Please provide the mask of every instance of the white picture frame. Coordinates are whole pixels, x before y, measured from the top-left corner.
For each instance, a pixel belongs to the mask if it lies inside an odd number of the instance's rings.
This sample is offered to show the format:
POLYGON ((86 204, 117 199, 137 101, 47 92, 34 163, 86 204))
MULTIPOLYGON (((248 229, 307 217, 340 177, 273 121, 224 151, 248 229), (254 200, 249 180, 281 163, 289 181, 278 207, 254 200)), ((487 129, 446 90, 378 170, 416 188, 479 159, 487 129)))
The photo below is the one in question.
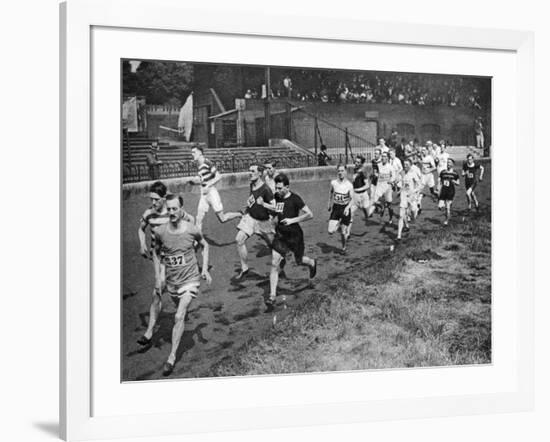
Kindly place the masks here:
POLYGON ((522 411, 533 409, 533 368, 534 231, 532 223, 534 209, 533 52, 533 35, 529 32, 457 28, 441 26, 367 22, 360 20, 309 20, 296 16, 270 16, 192 9, 176 1, 71 0, 60 5, 61 23, 61 132, 60 220, 61 224, 60 329, 60 435, 67 440, 167 435, 185 432, 198 432, 359 422, 373 420, 445 416, 463 414, 522 411), (414 396, 402 399, 347 401, 312 404, 305 397, 300 405, 218 409, 214 420, 211 412, 172 413, 93 415, 92 384, 102 382, 93 371, 91 306, 93 301, 92 254, 92 121, 91 75, 92 67, 92 31, 94 27, 123 28, 143 30, 183 31, 204 34, 243 36, 266 36, 280 38, 397 45, 513 52, 516 62, 516 146, 522 147, 522 159, 511 172, 522 185, 512 196, 516 201, 515 230, 510 233, 516 240, 517 250, 511 250, 518 257, 515 272, 516 285, 508 290, 517 298, 517 344, 514 371, 516 377, 510 388, 499 391, 437 397, 414 396))

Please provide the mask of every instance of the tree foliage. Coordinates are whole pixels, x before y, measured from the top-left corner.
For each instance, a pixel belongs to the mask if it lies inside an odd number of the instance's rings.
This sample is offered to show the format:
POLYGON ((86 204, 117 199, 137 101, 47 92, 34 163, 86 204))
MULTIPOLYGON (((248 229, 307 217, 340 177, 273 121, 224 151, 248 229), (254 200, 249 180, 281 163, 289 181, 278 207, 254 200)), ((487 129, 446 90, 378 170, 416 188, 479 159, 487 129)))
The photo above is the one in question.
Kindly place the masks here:
POLYGON ((135 73, 131 73, 130 63, 123 62, 123 91, 125 95, 132 95, 145 96, 147 104, 169 104, 179 106, 183 104, 193 88, 194 76, 192 64, 177 62, 151 62, 146 61, 141 62, 135 73))

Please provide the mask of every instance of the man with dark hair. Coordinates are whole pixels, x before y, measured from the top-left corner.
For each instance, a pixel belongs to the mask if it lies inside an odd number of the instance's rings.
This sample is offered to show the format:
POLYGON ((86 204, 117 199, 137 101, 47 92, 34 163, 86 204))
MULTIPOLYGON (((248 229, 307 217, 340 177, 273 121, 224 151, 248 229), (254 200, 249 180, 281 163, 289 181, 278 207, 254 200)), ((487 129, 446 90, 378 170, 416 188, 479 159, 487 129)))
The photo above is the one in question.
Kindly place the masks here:
POLYGON ((196 222, 198 227, 202 230, 202 225, 204 218, 211 207, 213 208, 220 222, 224 223, 228 221, 243 216, 238 212, 232 212, 224 213, 222 203, 218 191, 214 186, 221 179, 221 175, 212 162, 204 157, 202 147, 197 145, 192 148, 192 155, 197 164, 198 170, 198 177, 192 181, 192 183, 201 185, 201 196, 198 204, 196 222))
POLYGON ((443 224, 447 226, 450 219, 451 213, 451 207, 455 194, 455 185, 459 185, 459 175, 453 170, 454 162, 451 158, 448 158, 447 163, 447 168, 440 173, 441 187, 439 195, 439 209, 445 208, 446 212, 445 220, 443 224))
POLYGON ((315 277, 317 269, 317 261, 304 255, 305 248, 303 232, 299 223, 313 218, 313 214, 300 196, 290 191, 288 177, 281 173, 275 177, 276 193, 273 205, 262 202, 264 207, 274 212, 277 219, 277 223, 275 235, 272 245, 272 260, 270 276, 270 298, 266 300, 267 312, 273 311, 275 302, 280 269, 282 261, 288 252, 293 252, 297 265, 309 267, 309 278, 315 277))
POLYGON ((320 147, 320 151, 318 155, 318 166, 327 166, 329 161, 331 160, 331 158, 327 153, 327 146, 323 144, 320 147))
POLYGON ((258 165, 253 165, 249 167, 250 183, 250 194, 247 200, 247 206, 244 214, 237 226, 238 232, 236 236, 237 250, 240 258, 241 270, 235 280, 241 280, 245 278, 249 270, 247 262, 247 253, 246 242, 249 237, 256 234, 266 241, 267 245, 271 245, 273 239, 274 229, 273 224, 270 219, 270 212, 261 204, 264 202, 271 206, 273 198, 273 194, 269 187, 261 179, 263 167, 258 165))
MULTIPOLYGON (((158 227, 154 232, 157 250, 162 260, 165 283, 163 289, 176 303, 175 323, 172 332, 171 351, 163 367, 163 375, 167 376, 171 374, 175 366, 177 350, 184 331, 184 322, 188 307, 194 298, 198 295, 201 277, 211 284, 211 277, 208 271, 209 253, 209 248, 200 231, 193 223, 186 220, 186 214, 181 196, 171 194, 166 197, 166 208, 170 221, 158 227), (203 249, 202 272, 199 272, 195 249, 196 244, 203 249)), ((150 316, 147 330, 137 343, 145 346, 150 346, 155 323, 162 308, 161 297, 159 292, 155 306, 154 315, 150 316)))
POLYGON ((476 196, 474 191, 477 185, 478 179, 481 181, 483 180, 484 168, 481 164, 477 164, 474 162, 474 158, 472 154, 468 154, 466 162, 463 165, 462 176, 465 176, 465 180, 466 194, 468 202, 468 210, 471 210, 473 200, 476 210, 480 207, 476 196), (477 177, 479 172, 479 178, 477 177))

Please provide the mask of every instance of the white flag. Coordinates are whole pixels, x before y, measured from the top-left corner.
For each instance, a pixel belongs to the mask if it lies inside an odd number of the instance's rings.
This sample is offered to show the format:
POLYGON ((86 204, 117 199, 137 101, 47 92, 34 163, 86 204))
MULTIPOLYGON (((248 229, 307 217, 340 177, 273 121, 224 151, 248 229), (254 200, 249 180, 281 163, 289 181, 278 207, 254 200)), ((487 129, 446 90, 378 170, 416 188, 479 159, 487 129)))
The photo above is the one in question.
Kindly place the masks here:
POLYGON ((193 122, 193 94, 191 93, 186 100, 183 106, 181 107, 178 119, 178 129, 180 132, 184 132, 185 140, 188 141, 190 140, 193 122))

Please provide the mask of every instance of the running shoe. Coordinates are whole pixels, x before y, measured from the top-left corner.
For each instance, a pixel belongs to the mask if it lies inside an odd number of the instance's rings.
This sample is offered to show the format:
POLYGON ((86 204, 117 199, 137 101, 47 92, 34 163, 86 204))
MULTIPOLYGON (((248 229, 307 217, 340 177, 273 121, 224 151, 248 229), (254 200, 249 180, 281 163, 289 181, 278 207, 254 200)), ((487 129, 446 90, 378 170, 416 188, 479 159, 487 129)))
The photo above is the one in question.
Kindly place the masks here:
POLYGON ((309 275, 310 279, 314 278, 316 276, 317 270, 317 260, 315 259, 314 258, 314 262, 312 267, 310 267, 309 275))
POLYGON ((167 362, 164 363, 163 368, 163 373, 162 371, 163 376, 168 376, 173 372, 174 368, 174 364, 167 361, 167 362))
POLYGON ((240 273, 235 277, 235 280, 238 281, 243 281, 246 277, 249 271, 249 269, 243 270, 241 269, 240 273))
POLYGON ((275 308, 275 304, 274 300, 268 299, 265 302, 266 308, 265 313, 269 313, 273 312, 275 308))

